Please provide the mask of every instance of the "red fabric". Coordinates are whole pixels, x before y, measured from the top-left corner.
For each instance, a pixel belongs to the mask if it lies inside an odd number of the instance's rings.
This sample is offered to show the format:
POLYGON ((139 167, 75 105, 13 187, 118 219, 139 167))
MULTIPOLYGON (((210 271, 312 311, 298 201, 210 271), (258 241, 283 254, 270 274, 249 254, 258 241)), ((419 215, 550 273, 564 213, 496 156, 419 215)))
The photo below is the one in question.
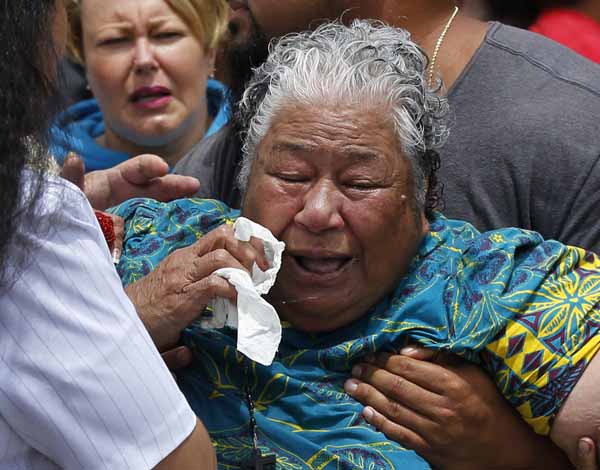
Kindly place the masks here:
POLYGON ((95 211, 95 214, 106 241, 110 249, 112 250, 116 237, 114 229, 114 223, 112 217, 109 215, 99 211, 95 211))
POLYGON ((541 34, 562 44, 570 48, 595 62, 600 63, 600 24, 592 18, 580 12, 569 9, 551 9, 542 13, 535 23, 530 28, 531 31, 541 34))

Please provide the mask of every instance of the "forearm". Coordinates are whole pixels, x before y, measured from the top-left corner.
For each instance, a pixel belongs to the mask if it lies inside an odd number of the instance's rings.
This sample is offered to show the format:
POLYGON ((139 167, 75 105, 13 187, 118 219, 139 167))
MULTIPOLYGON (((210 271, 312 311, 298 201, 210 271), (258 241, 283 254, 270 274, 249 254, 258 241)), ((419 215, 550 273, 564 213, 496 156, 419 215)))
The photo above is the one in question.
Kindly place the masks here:
POLYGON ((217 466, 216 454, 207 432, 203 424, 197 420, 197 424, 191 435, 176 449, 156 466, 155 470, 216 470, 217 466))

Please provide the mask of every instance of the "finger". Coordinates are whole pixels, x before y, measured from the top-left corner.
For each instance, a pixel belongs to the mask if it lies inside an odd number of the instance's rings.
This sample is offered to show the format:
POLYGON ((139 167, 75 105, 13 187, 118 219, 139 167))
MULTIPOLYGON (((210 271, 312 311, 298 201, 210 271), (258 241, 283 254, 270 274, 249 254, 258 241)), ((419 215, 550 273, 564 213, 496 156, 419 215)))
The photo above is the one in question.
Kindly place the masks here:
POLYGON ((123 178, 131 183, 138 185, 143 185, 148 183, 155 178, 159 178, 168 174, 169 168, 168 164, 161 158, 156 155, 144 154, 143 155, 135 156, 116 166, 115 169, 119 170, 123 178))
POLYGON ((66 157, 63 163, 63 167, 60 176, 79 187, 83 191, 85 187, 85 165, 80 156, 73 152, 69 152, 66 157))
POLYGON ((437 355, 437 351, 430 349, 424 347, 416 344, 409 344, 401 349, 399 352, 402 355, 418 360, 430 361, 434 359, 437 355))
POLYGON ((210 301, 218 297, 225 298, 230 300, 235 303, 237 300, 237 292, 234 286, 225 279, 215 274, 207 276, 185 287, 183 291, 188 297, 190 301, 195 302, 195 298, 199 300, 199 304, 204 306, 200 311, 201 312, 210 301))
MULTIPOLYGON (((353 377, 375 388, 381 395, 386 398, 431 420, 436 421, 438 410, 444 406, 445 401, 444 397, 420 386, 400 375, 395 374, 376 366, 368 364, 357 364, 352 371, 353 377)), ((384 404, 378 394, 371 397, 364 394, 373 393, 368 387, 358 387, 356 398, 364 404, 370 404, 385 413, 380 407, 384 404), (379 401, 367 403, 362 401, 376 397, 379 401)))
POLYGON ((233 228, 228 225, 222 225, 200 239, 194 246, 194 250, 197 256, 202 256, 218 249, 224 249, 234 257, 245 270, 251 273, 255 262, 263 270, 268 269, 268 264, 262 243, 258 240, 251 242, 247 242, 241 241, 235 238, 233 228), (259 245, 261 249, 257 249, 255 245, 259 245))
POLYGON ((260 269, 264 271, 268 270, 270 268, 268 260, 266 255, 264 243, 262 240, 255 237, 251 237, 249 242, 258 254, 258 259, 260 260, 260 264, 258 261, 257 263, 260 269))
POLYGON ((266 258, 262 242, 258 240, 253 243, 239 240, 233 237, 228 237, 225 242, 225 249, 230 253, 251 273, 255 262, 261 270, 265 271, 269 268, 269 264, 266 258), (255 245, 259 245, 260 249, 256 249, 255 245))
POLYGON ((362 415, 368 423, 375 427, 379 431, 384 433, 389 439, 394 441, 409 449, 411 449, 422 455, 426 455, 429 447, 426 441, 416 432, 402 425, 392 421, 372 407, 368 406, 363 410, 362 415))
POLYGON ((448 383, 452 380, 457 381, 462 379, 449 370, 439 365, 424 361, 418 360, 402 355, 395 355, 387 353, 379 353, 374 356, 373 364, 388 371, 393 374, 399 376, 416 385, 424 389, 439 395, 445 395, 448 390, 448 383))
POLYGON ((433 426, 433 423, 413 410, 396 401, 383 393, 375 387, 367 383, 352 379, 348 379, 344 385, 344 390, 363 405, 371 407, 395 423, 411 429, 416 432, 423 433, 429 432, 433 426))
POLYGON ((192 282, 195 282, 207 277, 219 269, 226 268, 240 269, 247 271, 246 267, 243 265, 225 249, 216 249, 199 258, 195 257, 191 259, 191 261, 184 266, 185 272, 184 271, 185 278, 192 282))
POLYGON ((159 200, 159 201, 166 202, 176 199, 194 196, 198 191, 200 187, 199 181, 194 177, 170 174, 150 180, 143 189, 143 196, 159 200))
POLYGON ((167 366, 171 371, 178 370, 186 367, 191 364, 193 359, 193 355, 191 351, 188 347, 184 346, 180 346, 162 353, 161 356, 163 360, 167 366))
POLYGON ((213 300, 218 297, 229 299, 235 304, 237 301, 237 291, 227 280, 216 275, 210 275, 186 286, 182 288, 181 295, 183 300, 176 315, 171 318, 175 330, 179 331, 187 327, 201 315, 207 305, 213 300))
POLYGON ((586 438, 581 438, 578 442, 577 452, 575 465, 577 470, 597 470, 599 465, 598 463, 600 459, 597 460, 598 456, 596 450, 594 442, 591 438, 585 437, 586 438))
POLYGON ((115 239, 112 246, 112 256, 114 264, 119 264, 119 262, 123 247, 124 233, 124 218, 111 214, 113 221, 115 239))

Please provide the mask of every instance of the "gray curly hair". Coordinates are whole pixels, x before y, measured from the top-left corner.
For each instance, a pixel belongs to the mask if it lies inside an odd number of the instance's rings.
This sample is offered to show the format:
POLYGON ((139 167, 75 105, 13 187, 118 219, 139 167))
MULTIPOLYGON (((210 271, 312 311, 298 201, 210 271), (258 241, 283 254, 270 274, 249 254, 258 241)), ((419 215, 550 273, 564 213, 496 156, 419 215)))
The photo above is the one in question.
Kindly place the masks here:
POLYGON ((410 163, 413 177, 415 199, 419 208, 434 209, 440 201, 441 189, 437 183, 436 172, 439 167, 438 149, 446 139, 448 132, 445 116, 448 108, 446 99, 439 96, 440 82, 433 88, 427 85, 426 73, 429 62, 424 52, 411 40, 408 32, 376 21, 356 20, 349 27, 337 22, 322 25, 313 31, 286 35, 270 45, 268 60, 256 70, 243 95, 238 112, 238 125, 241 131, 243 158, 237 184, 245 192, 252 165, 256 157, 257 147, 267 133, 279 111, 289 104, 316 106, 351 106, 358 103, 376 106, 389 116, 402 151, 410 163))

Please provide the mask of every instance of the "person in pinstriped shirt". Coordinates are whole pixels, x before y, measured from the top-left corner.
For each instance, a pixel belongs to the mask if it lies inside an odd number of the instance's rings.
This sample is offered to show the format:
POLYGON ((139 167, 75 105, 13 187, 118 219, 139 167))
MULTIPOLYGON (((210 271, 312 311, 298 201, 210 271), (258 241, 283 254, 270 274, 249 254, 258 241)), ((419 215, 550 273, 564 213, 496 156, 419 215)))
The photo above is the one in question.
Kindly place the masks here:
POLYGON ((86 197, 75 185, 47 174, 46 131, 57 104, 50 101, 57 87, 57 60, 65 46, 65 12, 62 0, 2 0, 0 34, 2 69, 0 156, 0 469, 215 469, 215 453, 205 429, 183 398, 122 288, 101 233, 86 197))

